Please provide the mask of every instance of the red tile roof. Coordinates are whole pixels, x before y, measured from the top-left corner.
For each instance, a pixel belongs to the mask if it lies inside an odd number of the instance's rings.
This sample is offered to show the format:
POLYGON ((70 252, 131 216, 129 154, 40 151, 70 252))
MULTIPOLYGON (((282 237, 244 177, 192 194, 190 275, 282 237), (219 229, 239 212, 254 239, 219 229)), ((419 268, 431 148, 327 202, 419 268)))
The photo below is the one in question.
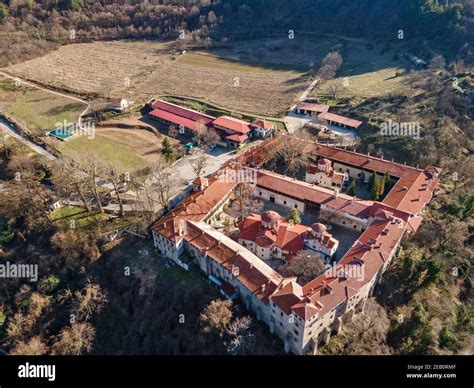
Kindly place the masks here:
POLYGON ((192 221, 188 223, 186 241, 203 253, 222 266, 230 273, 245 287, 258 298, 267 303, 268 299, 282 282, 284 278, 269 266, 248 250, 226 236, 204 223, 192 221))
POLYGON ((253 125, 260 128, 267 129, 271 129, 275 128, 275 124, 272 122, 262 119, 258 119, 254 121, 253 120, 252 125, 253 125))
POLYGON ((329 111, 330 106, 325 104, 305 103, 298 103, 297 108, 299 109, 320 113, 324 113, 329 111))
POLYGON ((157 221, 152 227, 153 230, 168 239, 176 242, 182 239, 178 233, 178 225, 185 220, 199 221, 203 220, 208 213, 225 197, 231 193, 235 185, 234 183, 230 183, 222 182, 218 179, 213 177, 209 181, 209 185, 205 190, 193 193, 182 202, 175 208, 157 221))
POLYGON ((262 221, 263 215, 252 214, 244 219, 239 225, 240 232, 238 238, 249 241, 253 241, 258 245, 262 247, 269 247, 274 245, 284 251, 287 251, 291 253, 297 253, 304 249, 304 236, 312 229, 303 225, 291 225, 280 218, 275 221, 280 221, 276 230, 274 229, 268 229, 263 226, 262 221))
POLYGON ((439 187, 439 179, 434 177, 429 171, 423 171, 423 172, 400 178, 395 185, 390 191, 383 201, 383 203, 394 208, 413 213, 418 214, 431 199, 433 192, 439 187))
POLYGON ((368 201, 362 200, 340 193, 335 198, 333 190, 328 189, 315 185, 294 179, 272 172, 261 169, 257 170, 257 186, 267 189, 271 191, 278 192, 301 201, 305 200, 324 205, 330 208, 341 211, 362 219, 368 218, 370 206, 372 206, 373 201, 368 201))
POLYGON ((325 112, 318 115, 318 118, 330 121, 349 126, 354 128, 358 128, 362 123, 362 122, 358 120, 352 119, 332 113, 326 112, 325 112))
POLYGON ((152 105, 153 108, 162 110, 187 119, 207 125, 211 124, 215 119, 215 117, 187 108, 168 102, 160 100, 156 100, 152 105))
POLYGON ((213 125, 219 127, 221 129, 225 129, 242 134, 248 134, 252 129, 250 123, 233 117, 227 116, 221 116, 213 121, 213 125))
POLYGON ((247 135, 243 134, 241 135, 237 134, 233 134, 225 137, 227 139, 231 141, 239 143, 243 143, 249 139, 247 135))

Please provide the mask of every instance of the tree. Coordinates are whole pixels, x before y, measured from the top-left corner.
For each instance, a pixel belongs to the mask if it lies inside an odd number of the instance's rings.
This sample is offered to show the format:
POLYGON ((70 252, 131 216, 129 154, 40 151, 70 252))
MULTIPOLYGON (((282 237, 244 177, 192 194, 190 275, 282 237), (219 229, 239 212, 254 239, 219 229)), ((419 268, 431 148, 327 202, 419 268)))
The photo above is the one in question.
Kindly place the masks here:
POLYGON ((75 292, 75 305, 73 310, 77 318, 77 319, 87 321, 91 318, 94 313, 101 311, 108 300, 106 293, 102 289, 99 284, 87 283, 85 287, 81 290, 75 292))
POLYGON ((444 57, 441 55, 435 55, 431 60, 429 65, 430 69, 435 70, 433 71, 444 69, 446 63, 444 57))
POLYGON ((193 137, 193 141, 201 147, 205 149, 211 149, 218 144, 221 139, 220 137, 214 129, 210 129, 203 125, 201 125, 197 130, 193 132, 194 136, 193 137))
POLYGON ((2 3, 0 3, 0 22, 9 15, 8 8, 8 6, 6 4, 2 3))
POLYGON ((281 274, 286 277, 292 277, 296 276, 299 284, 303 285, 314 279, 325 271, 325 266, 319 255, 306 250, 304 250, 299 252, 296 256, 289 260, 280 270, 281 274))
POLYGON ((309 160, 306 154, 299 141, 295 139, 289 139, 289 141, 285 143, 281 149, 275 152, 273 158, 279 159, 283 161, 286 165, 286 172, 293 176, 297 174, 300 169, 305 168, 309 164, 309 160))
POLYGON ((289 212, 289 213, 286 219, 287 221, 296 225, 301 223, 301 218, 300 213, 297 208, 292 208, 289 212))
POLYGON ((199 157, 193 160, 190 160, 189 162, 193 170, 197 177, 199 177, 208 163, 207 157, 204 155, 200 155, 199 157))
POLYGON ((356 196, 356 184, 355 179, 352 179, 350 184, 347 190, 347 195, 354 196, 356 196))
POLYGON ((86 352, 91 352, 95 334, 95 329, 90 323, 74 323, 70 326, 62 329, 56 341, 52 347, 52 355, 80 355, 86 352))
POLYGON ((121 193, 122 188, 128 183, 124 180, 124 175, 119 172, 115 165, 109 165, 105 172, 104 177, 107 178, 108 182, 112 184, 113 188, 113 192, 115 195, 119 204, 119 213, 120 217, 125 217, 123 201, 121 193))
POLYGON ((162 145, 161 154, 164 156, 167 163, 171 163, 176 160, 176 156, 175 155, 174 150, 169 139, 168 138, 164 138, 162 145))
POLYGON ((35 336, 30 339, 25 341, 21 341, 17 342, 12 350, 9 354, 15 356, 35 356, 44 355, 48 352, 48 348, 40 336, 35 336))
POLYGON ((239 317, 235 319, 230 323, 226 329, 226 334, 229 338, 225 343, 228 352, 233 355, 248 355, 252 354, 255 347, 255 336, 250 330, 253 324, 253 319, 249 316, 245 316, 243 317, 239 317))
POLYGON ((342 65, 342 57, 340 53, 336 51, 332 51, 325 56, 321 62, 319 73, 319 77, 324 80, 330 79, 334 77, 342 65))
POLYGON ((203 332, 214 332, 220 334, 221 336, 225 329, 231 322, 233 316, 232 309, 233 304, 231 300, 224 300, 218 299, 213 301, 208 305, 207 305, 203 311, 200 316, 200 320, 203 327, 203 332))
POLYGON ((85 184, 91 193, 95 200, 96 205, 100 213, 104 213, 102 202, 103 192, 99 189, 98 184, 99 179, 103 172, 104 167, 98 159, 94 157, 86 157, 84 160, 85 184))
POLYGON ((153 186, 149 189, 154 191, 154 195, 156 196, 156 201, 166 212, 168 209, 169 203, 178 185, 178 182, 174 175, 168 170, 168 164, 163 160, 159 160, 153 164, 150 170, 150 179, 153 183, 153 186))
POLYGON ((333 99, 337 99, 338 92, 339 93, 342 89, 342 85, 336 80, 335 80, 331 82, 326 86, 326 89, 328 93, 333 99))
POLYGON ((82 171, 78 171, 70 157, 64 156, 61 160, 56 162, 52 168, 52 180, 56 189, 58 190, 60 195, 69 198, 74 192, 78 195, 85 209, 89 212, 91 211, 89 203, 86 197, 87 195, 87 179, 82 171))

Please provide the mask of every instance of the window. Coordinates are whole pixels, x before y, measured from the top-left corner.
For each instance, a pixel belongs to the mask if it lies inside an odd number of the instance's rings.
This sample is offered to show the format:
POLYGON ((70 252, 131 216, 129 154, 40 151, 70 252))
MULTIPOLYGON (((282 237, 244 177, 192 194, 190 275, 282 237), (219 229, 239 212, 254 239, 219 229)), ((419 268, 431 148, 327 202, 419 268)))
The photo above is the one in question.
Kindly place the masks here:
POLYGON ((344 221, 341 223, 344 225, 347 223, 344 221))
POLYGON ((296 204, 293 206, 296 208, 298 208, 298 205, 296 204))
POLYGON ((281 314, 281 317, 283 317, 283 312, 279 313, 281 314))
POLYGON ((287 203, 286 199, 284 202, 285 206, 287 203))
POLYGON ((354 225, 353 228, 356 229, 356 227, 358 226, 354 225))

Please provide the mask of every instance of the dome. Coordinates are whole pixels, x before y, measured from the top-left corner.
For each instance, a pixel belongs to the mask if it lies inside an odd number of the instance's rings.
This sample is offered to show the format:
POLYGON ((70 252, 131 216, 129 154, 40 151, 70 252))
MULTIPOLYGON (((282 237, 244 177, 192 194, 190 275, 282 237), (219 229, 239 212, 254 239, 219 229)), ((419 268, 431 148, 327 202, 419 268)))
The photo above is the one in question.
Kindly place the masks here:
POLYGON ((273 211, 265 211, 261 216, 262 221, 265 223, 271 224, 276 223, 282 220, 282 218, 277 212, 273 211))
POLYGON ((320 223, 314 223, 312 226, 312 230, 317 233, 322 234, 325 232, 326 232, 327 228, 326 226, 320 223))
POLYGON ((323 166, 331 166, 331 161, 325 158, 323 158, 318 160, 318 165, 323 166))

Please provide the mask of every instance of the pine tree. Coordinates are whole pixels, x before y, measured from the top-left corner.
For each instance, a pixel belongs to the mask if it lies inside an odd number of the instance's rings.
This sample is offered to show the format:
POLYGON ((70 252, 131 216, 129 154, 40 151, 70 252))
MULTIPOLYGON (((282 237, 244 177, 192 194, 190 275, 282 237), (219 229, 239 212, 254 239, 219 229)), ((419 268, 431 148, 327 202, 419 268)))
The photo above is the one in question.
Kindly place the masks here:
POLYGON ((165 157, 166 161, 170 163, 174 161, 176 158, 173 148, 168 138, 164 138, 163 142, 162 143, 162 147, 161 152, 164 157, 165 157))

